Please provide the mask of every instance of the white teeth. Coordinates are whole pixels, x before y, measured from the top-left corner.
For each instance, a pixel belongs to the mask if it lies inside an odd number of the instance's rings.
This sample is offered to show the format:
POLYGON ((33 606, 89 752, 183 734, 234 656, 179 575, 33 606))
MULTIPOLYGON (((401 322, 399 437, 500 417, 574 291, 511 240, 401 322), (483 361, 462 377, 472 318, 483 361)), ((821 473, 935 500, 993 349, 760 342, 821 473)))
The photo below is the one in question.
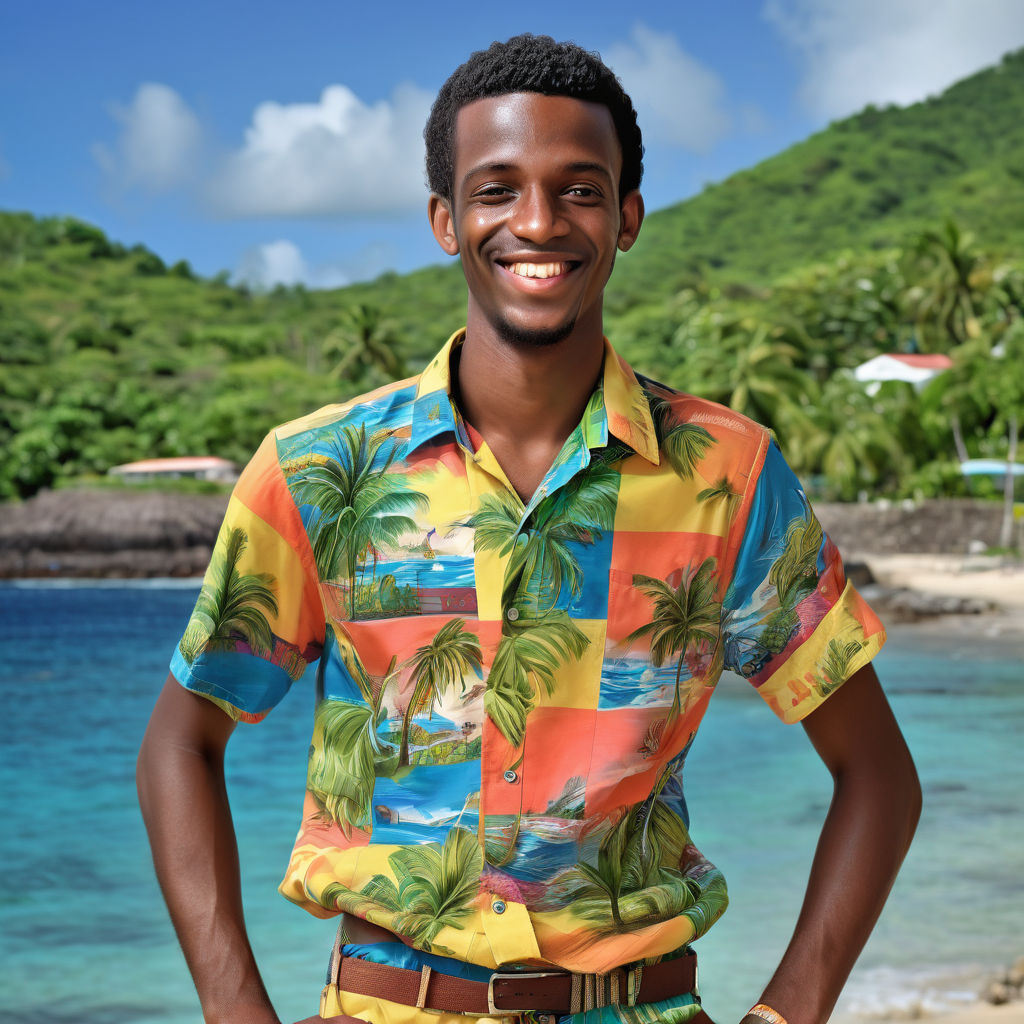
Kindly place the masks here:
POLYGON ((569 267, 567 263, 562 262, 538 264, 538 263, 517 262, 508 265, 508 269, 516 275, 531 278, 545 279, 559 275, 568 271, 569 267))

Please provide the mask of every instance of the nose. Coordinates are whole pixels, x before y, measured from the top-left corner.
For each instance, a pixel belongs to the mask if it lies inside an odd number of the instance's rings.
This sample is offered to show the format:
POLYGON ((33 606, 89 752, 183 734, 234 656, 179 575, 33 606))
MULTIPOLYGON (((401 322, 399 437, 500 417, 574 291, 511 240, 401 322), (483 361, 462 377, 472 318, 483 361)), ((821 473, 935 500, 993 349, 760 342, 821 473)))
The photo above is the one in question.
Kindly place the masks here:
POLYGON ((517 237, 539 244, 553 238, 565 235, 569 229, 568 223, 560 211, 557 196, 552 196, 540 187, 532 187, 523 191, 516 201, 509 227, 517 237))

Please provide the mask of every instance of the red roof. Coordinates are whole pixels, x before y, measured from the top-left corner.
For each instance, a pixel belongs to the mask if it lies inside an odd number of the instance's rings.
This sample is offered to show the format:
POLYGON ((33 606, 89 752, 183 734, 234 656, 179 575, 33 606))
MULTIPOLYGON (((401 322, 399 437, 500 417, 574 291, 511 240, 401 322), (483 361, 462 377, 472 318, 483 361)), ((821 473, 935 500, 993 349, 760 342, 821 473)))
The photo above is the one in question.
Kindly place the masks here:
POLYGON ((899 361, 907 365, 918 368, 940 370, 950 369, 953 365, 952 359, 944 354, 902 354, 888 353, 888 357, 899 361))
POLYGON ((113 467, 114 470, 124 472, 192 472, 207 469, 233 468, 234 464, 230 461, 219 457, 211 456, 180 457, 156 458, 137 461, 113 467))

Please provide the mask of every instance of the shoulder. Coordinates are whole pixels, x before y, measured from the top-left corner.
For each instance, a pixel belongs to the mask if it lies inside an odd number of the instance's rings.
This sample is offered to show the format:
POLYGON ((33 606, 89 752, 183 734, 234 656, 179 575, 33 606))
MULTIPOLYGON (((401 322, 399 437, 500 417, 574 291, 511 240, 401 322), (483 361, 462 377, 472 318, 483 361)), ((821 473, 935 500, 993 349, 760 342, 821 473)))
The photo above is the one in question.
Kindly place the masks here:
POLYGON ((682 391, 637 373, 637 380, 647 395, 660 442, 682 425, 689 425, 706 433, 718 449, 729 449, 740 462, 763 462, 764 456, 771 442, 771 433, 766 427, 726 406, 682 391))
POLYGON ((343 402, 326 405, 304 416, 276 426, 269 432, 266 443, 273 445, 282 460, 294 457, 323 444, 330 444, 345 428, 364 429, 369 435, 381 431, 389 431, 397 435, 407 432, 412 416, 412 407, 416 397, 419 375, 391 383, 343 402))

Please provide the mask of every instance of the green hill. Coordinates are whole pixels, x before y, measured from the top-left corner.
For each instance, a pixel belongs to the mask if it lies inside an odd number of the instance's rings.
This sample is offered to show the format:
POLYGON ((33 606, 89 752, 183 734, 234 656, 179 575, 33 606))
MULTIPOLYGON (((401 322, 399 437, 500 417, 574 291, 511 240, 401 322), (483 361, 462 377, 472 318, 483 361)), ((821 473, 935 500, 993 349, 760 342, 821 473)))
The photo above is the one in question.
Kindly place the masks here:
MULTIPOLYGON (((1024 318, 1024 117, 1024 50, 927 101, 906 108, 868 109, 674 207, 649 215, 638 246, 618 263, 606 304, 608 333, 639 368, 749 413, 777 429, 795 466, 839 497, 864 489, 943 491, 960 487, 955 468, 936 468, 952 445, 950 412, 956 405, 958 441, 979 454, 998 454, 1006 425, 998 403, 964 385, 933 397, 930 412, 896 391, 869 402, 842 372, 865 357, 903 345, 984 356, 1024 318), (834 447, 837 429, 847 449, 834 447)), ((169 267, 143 246, 124 247, 77 219, 0 212, 0 496, 19 497, 141 457, 209 453, 244 461, 271 425, 418 370, 464 316, 464 287, 458 266, 436 266, 328 292, 284 287, 259 295, 219 277, 198 279, 184 262, 169 267)))
POLYGON ((950 218, 976 233, 988 248, 1020 252, 1024 249, 1024 49, 1006 56, 1000 64, 953 85, 940 96, 903 108, 865 109, 754 167, 706 188, 700 195, 649 216, 635 250, 618 266, 612 296, 617 302, 648 289, 665 296, 691 279, 695 269, 712 268, 727 278, 765 284, 796 267, 847 249, 876 249, 902 245, 911 234, 950 218))

